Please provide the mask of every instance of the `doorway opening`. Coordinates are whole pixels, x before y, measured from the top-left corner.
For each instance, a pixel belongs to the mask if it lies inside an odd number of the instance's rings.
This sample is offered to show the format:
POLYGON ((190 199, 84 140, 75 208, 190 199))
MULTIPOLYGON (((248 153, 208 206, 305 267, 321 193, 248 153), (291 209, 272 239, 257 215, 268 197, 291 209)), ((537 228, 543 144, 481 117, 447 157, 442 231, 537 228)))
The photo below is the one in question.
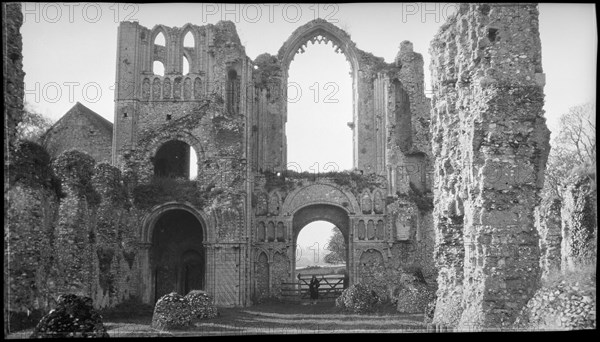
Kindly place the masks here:
POLYGON ((184 209, 174 209, 165 212, 159 217, 154 226, 153 231, 151 253, 151 266, 154 284, 154 303, 162 296, 171 292, 176 292, 184 295, 193 290, 205 290, 205 277, 206 261, 203 243, 204 239, 202 225, 194 215, 184 209))

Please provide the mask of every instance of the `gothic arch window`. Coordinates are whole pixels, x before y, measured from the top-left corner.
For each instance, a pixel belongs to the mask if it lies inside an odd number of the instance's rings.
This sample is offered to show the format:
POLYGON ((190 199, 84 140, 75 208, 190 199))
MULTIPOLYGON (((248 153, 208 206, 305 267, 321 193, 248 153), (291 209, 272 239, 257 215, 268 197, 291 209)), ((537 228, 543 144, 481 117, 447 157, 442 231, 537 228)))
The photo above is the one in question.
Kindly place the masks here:
POLYGON ((285 228, 283 222, 278 222, 276 229, 276 240, 279 242, 285 242, 285 228))
POLYGON ((195 67, 195 44, 196 39, 191 27, 185 27, 184 30, 184 34, 182 40, 182 57, 183 75, 188 75, 186 74, 192 73, 195 67))
POLYGON ((226 100, 227 110, 230 115, 239 114, 240 86, 240 79, 238 74, 235 70, 231 69, 228 72, 226 87, 226 100))
POLYGON ((267 239, 269 242, 273 242, 275 239, 275 226, 273 222, 271 221, 269 221, 267 225, 267 239))
POLYGON ((257 240, 260 242, 264 242, 266 239, 266 228, 264 223, 263 222, 259 222, 258 224, 257 231, 257 240))
POLYGON ((159 30, 154 36, 152 48, 151 52, 152 56, 152 71, 155 75, 164 76, 166 68, 166 59, 167 55, 166 50, 166 38, 165 34, 163 30, 159 30))

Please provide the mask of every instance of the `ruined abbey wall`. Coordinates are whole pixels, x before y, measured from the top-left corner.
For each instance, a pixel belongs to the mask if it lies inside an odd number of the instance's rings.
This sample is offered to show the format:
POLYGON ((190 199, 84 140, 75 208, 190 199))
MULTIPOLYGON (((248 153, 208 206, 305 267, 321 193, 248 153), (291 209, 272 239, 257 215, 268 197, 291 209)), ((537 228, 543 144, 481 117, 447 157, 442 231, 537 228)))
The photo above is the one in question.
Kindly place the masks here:
MULTIPOLYGON (((262 54, 252 61, 247 57, 232 22, 201 26, 187 25, 181 28, 158 25, 150 29, 131 22, 120 23, 118 38, 117 79, 112 147, 112 166, 78 151, 61 151, 52 165, 43 159, 63 188, 52 192, 52 187, 15 180, 14 193, 23 200, 12 202, 11 218, 26 225, 17 241, 29 234, 38 237, 39 243, 28 245, 14 244, 12 284, 16 311, 49 310, 58 293, 71 292, 92 296, 95 306, 103 309, 133 298, 149 304, 170 291, 184 292, 200 286, 215 298, 215 304, 229 306, 250 305, 268 297, 282 298, 284 285, 295 281, 295 241, 302 227, 318 219, 334 223, 345 234, 349 285, 360 282, 371 284, 383 298, 392 299, 400 290, 397 280, 407 274, 416 274, 434 290, 437 275, 432 256, 434 241, 431 195, 432 154, 429 145, 429 103, 424 94, 423 58, 404 40, 394 63, 386 64, 383 59, 358 49, 345 32, 320 18, 297 29, 276 55, 262 54), (355 91, 354 122, 356 170, 315 174, 286 171, 287 71, 292 58, 307 43, 330 42, 350 60, 355 91), (192 148, 197 158, 198 175, 190 175, 188 153, 192 148), (154 75, 153 63, 157 60, 165 65, 165 75, 154 75), (186 33, 194 35, 195 47, 182 46, 186 33), (45 265, 39 269, 26 268, 31 257, 45 265), (154 44, 159 32, 165 35, 165 46, 154 44), (183 75, 183 58, 189 62, 189 73, 183 75), (30 289, 20 288, 22 281, 36 284, 30 289)), ((68 141, 72 138, 55 124, 51 141, 68 141)), ((76 106, 72 113, 86 111, 76 106)), ((85 117, 95 123, 94 114, 85 117)), ((69 127, 81 124, 76 120, 69 127)))
POLYGON ((534 223, 534 211, 539 202, 539 191, 543 184, 543 174, 549 149, 549 133, 543 116, 544 82, 538 26, 538 12, 535 4, 512 4, 484 5, 466 4, 461 6, 459 12, 442 26, 431 43, 433 96, 432 101, 432 139, 435 162, 435 200, 434 219, 436 230, 436 259, 438 270, 438 297, 434 321, 466 328, 479 329, 485 327, 510 325, 517 313, 537 289, 540 274, 538 236, 534 223))
POLYGON ((11 173, 7 219, 10 228, 5 253, 7 262, 8 286, 7 307, 11 329, 20 328, 28 322, 34 322, 55 306, 58 295, 65 293, 72 293, 91 296, 97 308, 107 308, 137 295, 139 280, 135 272, 139 261, 137 243, 136 224, 139 220, 138 211, 132 208, 118 169, 105 163, 97 163, 87 154, 77 151, 71 151, 61 154, 53 163, 43 147, 31 142, 23 142, 12 158, 10 169, 11 173))

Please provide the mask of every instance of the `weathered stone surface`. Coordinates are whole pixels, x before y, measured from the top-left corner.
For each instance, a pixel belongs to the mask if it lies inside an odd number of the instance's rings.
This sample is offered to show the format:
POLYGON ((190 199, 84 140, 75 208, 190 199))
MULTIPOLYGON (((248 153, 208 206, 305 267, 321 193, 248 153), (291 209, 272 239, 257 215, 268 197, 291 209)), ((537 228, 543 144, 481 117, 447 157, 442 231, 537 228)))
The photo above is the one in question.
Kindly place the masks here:
POLYGON ((595 274, 583 278, 579 277, 576 281, 572 279, 551 282, 538 290, 534 296, 521 311, 514 324, 515 328, 526 330, 569 330, 592 329, 596 329, 596 285, 595 274))
POLYGON ((509 326, 519 311, 536 290, 540 273, 538 237, 534 220, 534 212, 540 201, 539 192, 543 184, 543 174, 549 149, 549 134, 543 114, 543 84, 538 82, 542 69, 537 4, 506 6, 499 4, 462 4, 456 15, 448 19, 433 39, 430 49, 433 91, 431 119, 432 147, 435 156, 434 219, 436 230, 436 261, 439 270, 437 300, 434 322, 472 329, 509 326))
POLYGON ((566 181, 566 186, 563 195, 564 200, 562 204, 561 213, 562 242, 561 246, 560 257, 562 255, 561 270, 576 270, 581 267, 590 266, 594 267, 596 265, 597 253, 597 194, 595 182, 592 175, 576 175, 566 181))
POLYGON ((336 300, 336 307, 337 307, 345 311, 356 313, 366 313, 373 310, 375 305, 380 301, 378 296, 373 289, 372 290, 369 286, 358 283, 360 284, 355 284, 344 290, 340 296, 336 300))
POLYGON ((544 279, 561 268, 561 252, 562 234, 561 211, 562 206, 560 199, 555 199, 547 203, 542 202, 536 213, 536 226, 540 235, 540 254, 541 252, 540 266, 542 270, 542 279, 544 279))
MULTIPOLYGON (((3 42, 2 46, 3 64, 4 96, 3 101, 5 110, 4 115, 4 144, 5 148, 4 159, 4 211, 5 247, 7 243, 6 231, 9 225, 8 216, 10 195, 9 194, 9 167, 11 150, 16 144, 16 127, 22 120, 24 92, 24 78, 22 48, 22 37, 20 33, 20 29, 23 23, 23 16, 20 3, 14 2, 12 3, 2 3, 2 32, 3 42)), ((9 299, 8 291, 10 280, 9 272, 4 272, 4 284, 3 288, 4 306, 4 335, 8 335, 9 327, 8 320, 10 316, 8 303, 9 299)), ((4 257, 4 270, 8 269, 9 258, 4 257)))
POLYGON ((162 330, 184 329, 191 326, 193 317, 192 308, 188 299, 174 292, 173 292, 161 297, 157 302, 155 306, 151 324, 152 328, 162 330))
MULTIPOLYGON (((24 93, 24 79, 22 47, 22 37, 20 31, 23 21, 23 16, 20 3, 7 3, 2 5, 2 11, 5 15, 2 24, 2 32, 5 42, 3 45, 3 79, 6 80, 4 96, 4 104, 6 109, 5 134, 5 143, 14 144, 16 141, 16 127, 22 121, 22 116, 24 93)), ((5 166, 7 161, 7 155, 5 155, 5 166)))
POLYGON ((31 338, 99 338, 105 338, 109 337, 100 315, 92 306, 92 298, 70 294, 59 296, 56 309, 52 310, 40 320, 30 337, 31 338))
POLYGON ((192 290, 184 297, 188 302, 191 308, 191 313, 194 318, 199 319, 205 319, 217 317, 218 313, 217 309, 213 303, 213 298, 205 292, 200 290, 192 290))

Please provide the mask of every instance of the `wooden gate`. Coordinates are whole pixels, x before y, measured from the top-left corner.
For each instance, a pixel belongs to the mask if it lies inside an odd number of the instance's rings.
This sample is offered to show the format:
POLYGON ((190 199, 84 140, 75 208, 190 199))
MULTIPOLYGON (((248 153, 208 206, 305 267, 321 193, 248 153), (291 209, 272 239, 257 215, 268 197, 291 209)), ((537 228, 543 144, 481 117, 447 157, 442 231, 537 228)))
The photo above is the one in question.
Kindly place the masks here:
MULTIPOLYGON (((319 301, 333 301, 338 297, 339 297, 344 289, 344 275, 333 274, 329 275, 315 275, 320 282, 320 287, 318 288, 319 296, 319 301)), ((299 276, 297 282, 289 283, 282 283, 282 299, 290 301, 297 301, 310 300, 309 286, 312 276, 313 275, 307 275, 303 276, 299 276)))

